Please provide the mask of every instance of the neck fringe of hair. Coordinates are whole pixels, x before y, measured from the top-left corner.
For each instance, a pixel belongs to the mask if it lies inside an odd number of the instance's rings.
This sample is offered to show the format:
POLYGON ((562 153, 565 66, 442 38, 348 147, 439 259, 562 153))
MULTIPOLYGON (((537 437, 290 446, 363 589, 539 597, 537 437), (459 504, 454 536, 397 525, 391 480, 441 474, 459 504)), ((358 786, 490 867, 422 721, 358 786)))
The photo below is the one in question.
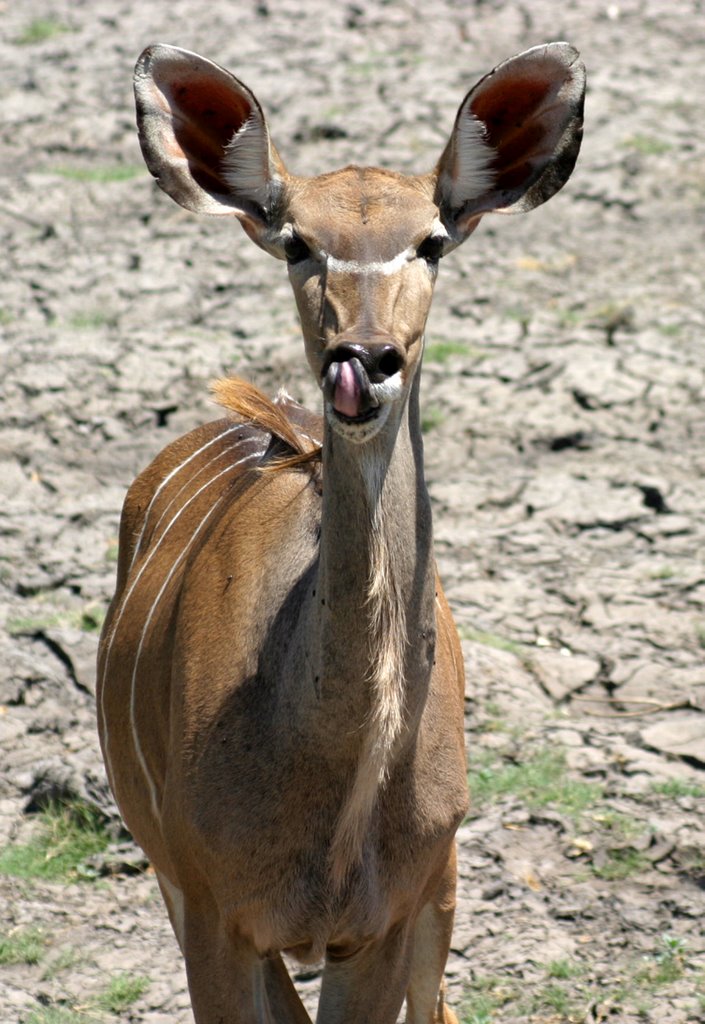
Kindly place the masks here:
POLYGON ((254 385, 239 378, 231 377, 212 381, 209 387, 214 399, 218 404, 238 418, 270 434, 288 450, 282 454, 274 453, 260 466, 260 473, 270 473, 306 467, 312 474, 321 461, 321 445, 310 438, 303 436, 286 414, 286 403, 277 404, 254 385))
POLYGON ((368 680, 372 689, 373 699, 356 773, 349 796, 340 813, 331 845, 329 860, 332 880, 336 889, 342 889, 354 868, 362 862, 364 841, 380 791, 387 782, 396 745, 404 727, 404 679, 405 655, 408 642, 405 603, 395 572, 390 515, 383 502, 384 476, 378 457, 363 457, 362 464, 370 510, 370 561, 367 594, 370 628, 370 669, 368 680))

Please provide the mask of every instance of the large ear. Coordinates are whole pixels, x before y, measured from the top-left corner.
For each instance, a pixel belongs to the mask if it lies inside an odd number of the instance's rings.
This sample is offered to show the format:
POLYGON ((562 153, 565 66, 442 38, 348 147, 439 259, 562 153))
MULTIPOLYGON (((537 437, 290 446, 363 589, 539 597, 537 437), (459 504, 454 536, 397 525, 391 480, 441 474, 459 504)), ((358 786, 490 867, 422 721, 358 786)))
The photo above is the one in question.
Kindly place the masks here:
POLYGON ((159 184, 177 203, 194 212, 237 216, 255 239, 267 225, 286 172, 271 142, 262 109, 251 91, 223 68, 195 54, 175 47, 159 44, 146 48, 136 64, 134 84, 140 145, 148 168, 159 184))
POLYGON ((460 106, 451 136, 436 169, 436 199, 448 228, 461 239, 472 231, 483 214, 491 211, 509 213, 527 211, 543 203, 563 186, 571 174, 580 148, 586 71, 576 50, 564 41, 533 48, 504 62, 482 79, 467 95, 460 106))

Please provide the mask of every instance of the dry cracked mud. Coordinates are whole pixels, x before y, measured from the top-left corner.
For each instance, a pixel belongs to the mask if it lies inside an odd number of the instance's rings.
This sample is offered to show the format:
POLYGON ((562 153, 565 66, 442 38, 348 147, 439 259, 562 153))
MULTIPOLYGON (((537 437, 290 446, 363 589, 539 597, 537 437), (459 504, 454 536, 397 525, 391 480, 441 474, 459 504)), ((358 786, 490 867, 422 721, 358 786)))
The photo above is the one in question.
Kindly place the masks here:
MULTIPOLYGON (((275 0, 200 5, 179 0, 29 0, 0 4, 0 846, 26 843, 42 829, 36 812, 53 800, 82 801, 107 816, 115 842, 80 871, 98 878, 49 880, 0 875, 0 1020, 36 1024, 123 1019, 144 1024, 190 1021, 183 968, 148 866, 119 830, 97 747, 94 698, 97 633, 113 588, 118 514, 127 484, 162 445, 213 413, 206 381, 230 371, 315 404, 285 273, 232 225, 190 217, 158 192, 140 159, 132 111, 131 72, 136 55, 150 42, 165 41, 201 52, 242 76, 265 104, 277 144, 293 170, 306 174, 357 161, 421 172, 435 161, 462 97, 478 76, 507 56, 536 43, 565 37, 580 49, 590 74, 584 146, 572 181, 549 205, 521 218, 488 217, 469 243, 444 261, 429 325, 423 387, 426 458, 439 565, 463 640, 467 671, 467 738, 473 810, 460 831, 459 912, 448 972, 450 997, 466 1024, 613 1020, 680 1024, 705 1020, 705 425, 703 352, 705 256, 705 5, 699 0, 467 2, 275 0), (122 1000, 108 996, 120 981, 136 982, 122 1000), (17 952, 20 938, 36 938, 35 954, 17 952)), ((309 1008, 314 1008, 319 975, 313 970, 296 978, 309 1008)))

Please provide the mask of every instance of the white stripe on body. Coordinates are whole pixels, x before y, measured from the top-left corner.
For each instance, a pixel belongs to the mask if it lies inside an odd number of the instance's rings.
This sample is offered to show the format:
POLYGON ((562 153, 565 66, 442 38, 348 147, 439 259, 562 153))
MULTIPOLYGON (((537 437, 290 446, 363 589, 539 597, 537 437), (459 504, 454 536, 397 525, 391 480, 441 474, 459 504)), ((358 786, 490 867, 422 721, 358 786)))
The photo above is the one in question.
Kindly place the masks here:
POLYGON ((185 949, 185 904, 182 890, 172 883, 163 873, 157 872, 157 876, 159 884, 170 912, 170 917, 173 929, 183 954, 185 949))
MULTIPOLYGON (((158 529, 185 490, 191 486, 201 474, 205 472, 223 457, 232 453, 243 444, 254 441, 252 437, 242 439, 219 452, 211 458, 192 476, 182 485, 165 507, 156 522, 152 530, 152 542, 156 538, 158 529)), ((139 553, 137 547, 133 556, 133 565, 139 553)), ((140 535, 140 541, 144 538, 144 525, 140 535)), ((153 499, 149 504, 148 514, 153 504, 153 499)), ((181 469, 187 463, 182 463, 181 469)))
POLYGON ((235 424, 214 437, 188 456, 184 461, 173 468, 161 482, 155 491, 146 510, 141 531, 134 548, 133 558, 130 566, 130 570, 137 556, 147 525, 151 510, 161 492, 171 479, 208 448, 235 431, 243 429, 246 424, 235 424))
MULTIPOLYGON (((172 518, 154 546, 150 551, 121 603, 119 614, 113 625, 105 659, 101 683, 101 703, 100 712, 105 742, 105 755, 106 769, 111 786, 114 790, 114 778, 109 749, 109 736, 104 702, 105 686, 113 643, 126 608, 144 572, 172 527, 187 508, 200 494, 224 475, 246 462, 255 458, 260 459, 265 448, 259 448, 223 469, 199 488, 184 504, 172 518)), ((210 509, 188 541, 185 547, 172 566, 150 610, 143 626, 132 675, 130 701, 130 721, 136 753, 143 773, 149 787, 152 806, 155 816, 158 817, 158 811, 156 787, 147 767, 137 733, 135 718, 135 692, 137 667, 141 653, 147 628, 153 616, 156 607, 173 574, 207 521, 223 499, 222 495, 210 509)), ((182 466, 191 460, 187 459, 182 466)))

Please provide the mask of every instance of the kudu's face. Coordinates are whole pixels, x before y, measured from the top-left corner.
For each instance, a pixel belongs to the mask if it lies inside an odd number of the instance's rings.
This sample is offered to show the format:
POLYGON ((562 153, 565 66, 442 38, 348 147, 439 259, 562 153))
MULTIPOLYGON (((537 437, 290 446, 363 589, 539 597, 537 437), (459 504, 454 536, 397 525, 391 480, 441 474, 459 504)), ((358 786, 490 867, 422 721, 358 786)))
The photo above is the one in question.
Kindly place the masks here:
POLYGON ((195 212, 238 217, 250 238, 273 255, 286 260, 302 323, 308 360, 323 391, 327 420, 336 432, 357 443, 369 440, 407 399, 421 356, 424 332, 439 257, 464 240, 487 212, 525 212, 550 198, 568 179, 580 149, 585 74, 576 51, 565 42, 536 47, 499 65, 467 94, 460 106, 449 140, 434 170, 421 177, 407 177, 380 169, 351 167, 314 178, 290 176, 270 140, 266 119, 254 94, 227 71, 195 54, 161 44, 147 49, 139 59, 134 78, 141 146, 148 166, 161 185, 178 203, 195 212))
POLYGON ((303 329, 308 361, 323 391, 326 416, 332 428, 352 441, 362 442, 373 436, 385 423, 392 408, 404 403, 421 358, 424 331, 440 257, 448 238, 435 204, 420 181, 373 169, 348 168, 333 175, 292 183, 287 219, 280 233, 303 329))

